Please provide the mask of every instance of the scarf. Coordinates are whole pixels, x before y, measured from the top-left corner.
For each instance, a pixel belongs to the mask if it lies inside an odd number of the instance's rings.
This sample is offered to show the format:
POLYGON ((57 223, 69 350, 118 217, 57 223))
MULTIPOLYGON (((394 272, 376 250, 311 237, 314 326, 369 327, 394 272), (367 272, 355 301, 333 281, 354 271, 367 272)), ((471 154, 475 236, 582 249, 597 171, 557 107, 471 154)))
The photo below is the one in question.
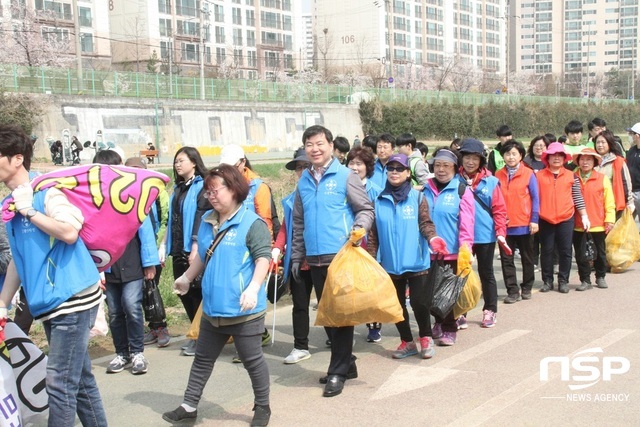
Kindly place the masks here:
POLYGON ((383 194, 385 195, 390 194, 393 198, 395 205, 407 199, 409 193, 412 188, 410 180, 408 180, 396 187, 391 184, 387 180, 383 194))

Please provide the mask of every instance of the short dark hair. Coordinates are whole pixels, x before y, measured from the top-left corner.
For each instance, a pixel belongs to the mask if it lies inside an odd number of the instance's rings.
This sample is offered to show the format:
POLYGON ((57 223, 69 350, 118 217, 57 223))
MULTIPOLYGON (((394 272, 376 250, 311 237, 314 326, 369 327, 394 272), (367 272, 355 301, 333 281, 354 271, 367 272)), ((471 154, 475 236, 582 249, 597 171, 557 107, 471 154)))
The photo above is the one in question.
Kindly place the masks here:
POLYGON ((548 143, 547 145, 553 142, 556 142, 557 140, 557 138, 555 134, 550 133, 546 133, 545 132, 544 137, 546 137, 548 141, 548 143))
POLYGON ((567 136, 565 135, 561 135, 561 136, 557 138, 557 142, 562 143, 562 144, 566 143, 567 139, 567 136))
POLYGON ((396 146, 412 145, 410 146, 413 151, 416 147, 417 142, 415 137, 410 133, 406 133, 402 134, 396 138, 396 146))
POLYGON ((320 125, 314 125, 307 128, 304 132, 302 137, 302 141, 303 145, 306 144, 307 139, 308 139, 319 134, 324 134, 325 138, 329 143, 333 143, 333 136, 330 130, 320 125))
POLYGON ((237 203, 243 203, 249 194, 249 185, 247 181, 237 168, 232 165, 222 164, 208 171, 205 177, 204 184, 205 192, 211 185, 213 179, 217 177, 221 179, 226 187, 232 192, 237 203))
POLYGON ((390 143, 392 146, 392 148, 395 148, 396 144, 396 140, 394 136, 388 133, 380 134, 379 141, 377 141, 376 146, 381 142, 390 143))
POLYGON ((534 137, 531 141, 527 150, 527 156, 528 154, 531 159, 534 159, 533 148, 533 147, 537 142, 541 140, 545 143, 545 147, 549 147, 550 141, 546 135, 545 133, 545 135, 541 135, 534 137))
POLYGON ((26 170, 30 170, 31 159, 33 155, 33 143, 30 137, 26 134, 22 128, 16 125, 0 125, 0 154, 4 156, 11 157, 19 154, 23 156, 23 165, 26 170))
POLYGON ((511 149, 516 148, 520 154, 522 158, 524 158, 526 154, 525 148, 521 142, 514 140, 510 140, 504 143, 503 143, 499 151, 502 157, 507 152, 513 150, 511 149))
POLYGON ((174 179, 176 183, 183 182, 185 178, 178 176, 175 166, 175 160, 179 154, 184 153, 196 166, 195 170, 195 174, 204 177, 207 173, 207 169, 205 166, 201 156, 197 149, 189 146, 186 146, 179 149, 174 156, 173 169, 174 179))
POLYGON ((606 127, 606 123, 604 119, 596 117, 594 118, 588 122, 587 127, 589 131, 593 130, 596 127, 606 127))
POLYGON ((341 136, 337 136, 333 141, 334 145, 334 150, 336 149, 342 153, 346 153, 350 151, 350 146, 349 142, 345 137, 341 136))
POLYGON ((357 158, 363 161, 366 167, 366 177, 369 178, 373 176, 375 165, 375 157, 372 151, 366 147, 355 147, 348 152, 346 159, 346 164, 357 158))
POLYGON ((577 120, 571 120, 565 127, 564 131, 567 136, 570 133, 582 133, 583 131, 583 126, 581 122, 577 120))
POLYGON ((92 161, 94 163, 110 165, 121 165, 123 162, 121 157, 116 151, 112 150, 102 150, 97 152, 94 157, 92 161))
POLYGON ((370 149, 375 153, 377 144, 380 138, 376 135, 366 135, 362 141, 362 145, 370 149))
POLYGON ((422 142, 417 142, 416 144, 416 148, 420 151, 423 156, 425 156, 428 154, 429 150, 428 146, 422 142))
POLYGON ((513 135, 512 131, 509 126, 505 125, 501 125, 496 131, 496 135, 499 137, 513 136, 511 135, 513 135))
POLYGON ((623 153, 620 150, 619 146, 615 139, 615 136, 610 130, 606 130, 599 133, 594 140, 594 144, 598 137, 602 136, 606 141, 609 147, 609 151, 619 157, 624 157, 623 153))

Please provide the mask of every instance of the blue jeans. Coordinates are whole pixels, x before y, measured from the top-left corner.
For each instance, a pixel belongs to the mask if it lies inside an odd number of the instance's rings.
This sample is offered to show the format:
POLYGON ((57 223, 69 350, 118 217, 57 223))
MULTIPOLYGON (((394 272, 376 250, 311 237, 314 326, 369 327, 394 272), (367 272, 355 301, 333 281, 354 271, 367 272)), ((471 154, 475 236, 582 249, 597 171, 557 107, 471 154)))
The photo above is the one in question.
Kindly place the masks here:
POLYGON ((143 352, 144 348, 143 340, 144 338, 144 323, 142 305, 142 293, 143 279, 140 279, 124 283, 107 282, 106 287, 106 299, 108 307, 109 319, 109 325, 112 335, 116 353, 124 357, 128 357, 134 353, 143 352))
POLYGON ((107 426, 107 420, 97 384, 91 369, 91 362, 88 351, 89 333, 94 324, 99 306, 97 305, 90 309, 59 316, 43 322, 45 331, 49 345, 47 368, 46 389, 49 396, 49 413, 48 426, 53 427, 71 427, 75 425, 75 415, 77 414, 83 426, 107 426))

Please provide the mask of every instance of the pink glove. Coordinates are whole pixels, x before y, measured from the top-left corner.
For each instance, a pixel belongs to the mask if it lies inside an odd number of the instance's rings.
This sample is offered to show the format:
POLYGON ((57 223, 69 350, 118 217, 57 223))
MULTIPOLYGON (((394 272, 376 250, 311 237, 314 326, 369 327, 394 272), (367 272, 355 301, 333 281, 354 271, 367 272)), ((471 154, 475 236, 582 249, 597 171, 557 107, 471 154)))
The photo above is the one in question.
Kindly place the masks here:
POLYGON ((509 247, 504 236, 498 236, 497 239, 499 245, 502 250, 506 255, 511 256, 513 253, 512 249, 509 247))
POLYGON ((438 254, 447 255, 449 254, 446 243, 441 237, 437 236, 432 238, 429 242, 433 252, 438 254))

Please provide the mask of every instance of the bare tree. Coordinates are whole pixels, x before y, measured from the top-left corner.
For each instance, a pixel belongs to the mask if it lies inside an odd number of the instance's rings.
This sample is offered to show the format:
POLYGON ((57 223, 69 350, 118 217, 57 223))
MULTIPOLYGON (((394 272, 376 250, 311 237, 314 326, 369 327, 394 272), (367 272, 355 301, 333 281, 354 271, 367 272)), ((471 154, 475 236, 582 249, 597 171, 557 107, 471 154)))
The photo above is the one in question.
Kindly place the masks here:
POLYGON ((325 83, 330 80, 330 71, 331 67, 329 54, 333 49, 334 43, 332 34, 329 34, 329 29, 324 27, 323 32, 323 37, 319 37, 317 41, 317 50, 321 53, 323 62, 322 66, 325 83))
POLYGON ((53 11, 35 11, 29 8, 22 7, 15 4, 10 7, 10 12, 4 19, 2 24, 5 29, 0 37, 4 46, 0 50, 0 62, 35 67, 45 66, 60 67, 74 60, 70 50, 70 29, 61 27, 56 24, 49 26, 43 23, 44 21, 56 22, 57 17, 53 11))
POLYGON ((141 17, 136 15, 127 21, 125 32, 125 38, 119 45, 119 49, 124 50, 125 62, 131 63, 135 63, 135 71, 140 72, 141 70, 140 63, 147 61, 149 57, 148 48, 145 48, 145 42, 146 28, 145 30, 146 21, 141 17))

